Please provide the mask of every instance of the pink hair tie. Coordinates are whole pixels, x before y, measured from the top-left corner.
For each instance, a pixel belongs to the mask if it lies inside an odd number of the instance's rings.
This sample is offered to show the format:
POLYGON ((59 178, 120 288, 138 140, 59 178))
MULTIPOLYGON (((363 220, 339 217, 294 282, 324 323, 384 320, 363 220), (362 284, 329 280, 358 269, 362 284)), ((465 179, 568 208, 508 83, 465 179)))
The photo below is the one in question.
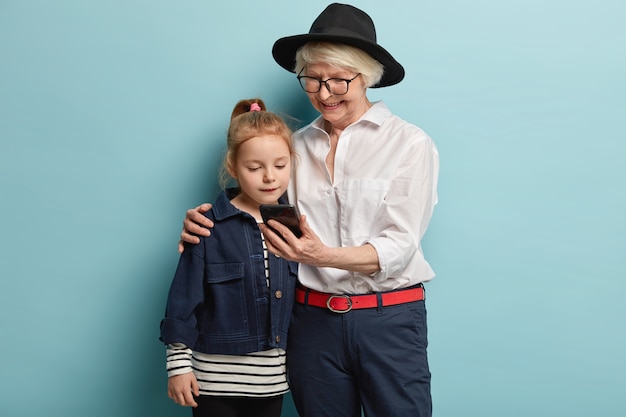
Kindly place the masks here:
POLYGON ((252 103, 250 106, 250 112, 259 111, 261 111, 262 110, 259 104, 257 103, 252 103))

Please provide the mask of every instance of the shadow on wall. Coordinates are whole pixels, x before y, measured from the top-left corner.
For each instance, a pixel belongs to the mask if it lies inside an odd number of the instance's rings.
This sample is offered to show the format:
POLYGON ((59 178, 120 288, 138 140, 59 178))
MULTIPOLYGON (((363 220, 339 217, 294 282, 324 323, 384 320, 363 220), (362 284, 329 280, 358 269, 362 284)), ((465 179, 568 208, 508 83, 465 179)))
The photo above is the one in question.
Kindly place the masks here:
MULTIPOLYGON (((178 256, 174 245, 168 245, 169 251, 168 256, 163 256, 163 247, 156 248, 155 255, 148 261, 158 264, 150 267, 152 273, 146 274, 145 268, 139 268, 135 272, 143 275, 140 279, 143 283, 141 290, 142 296, 135 299, 134 317, 135 324, 125 329, 134 331, 132 335, 128 335, 130 343, 125 348, 126 352, 122 355, 118 353, 118 357, 125 358, 125 364, 120 367, 121 374, 126 374, 124 387, 132 392, 119 393, 126 396, 126 401, 120 401, 120 408, 117 415, 128 415, 129 410, 135 410, 136 415, 165 416, 187 416, 191 413, 189 409, 177 405, 167 397, 167 375, 165 369, 165 347, 159 339, 159 325, 164 313, 167 294, 175 269, 178 256)), ((138 275, 129 274, 137 279, 138 275)))

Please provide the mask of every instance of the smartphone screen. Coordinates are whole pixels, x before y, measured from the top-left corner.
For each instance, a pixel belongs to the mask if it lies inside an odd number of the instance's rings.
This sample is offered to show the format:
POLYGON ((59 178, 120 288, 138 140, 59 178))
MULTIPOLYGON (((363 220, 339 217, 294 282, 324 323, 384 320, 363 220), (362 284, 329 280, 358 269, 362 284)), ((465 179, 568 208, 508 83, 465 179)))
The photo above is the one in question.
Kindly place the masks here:
POLYGON ((296 207, 290 204, 262 204, 260 207, 260 212, 264 222, 267 225, 268 220, 273 219, 288 227, 296 237, 301 238, 302 233, 299 227, 299 219, 300 217, 296 207))

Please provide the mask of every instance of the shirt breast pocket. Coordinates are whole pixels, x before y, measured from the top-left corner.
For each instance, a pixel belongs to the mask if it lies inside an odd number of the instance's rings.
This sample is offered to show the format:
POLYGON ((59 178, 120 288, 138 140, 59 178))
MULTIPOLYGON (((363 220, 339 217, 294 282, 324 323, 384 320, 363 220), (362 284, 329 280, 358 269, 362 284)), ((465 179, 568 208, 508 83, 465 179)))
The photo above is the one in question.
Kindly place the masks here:
POLYGON ((221 264, 208 264, 205 268, 205 312, 201 332, 206 335, 216 337, 222 337, 242 336, 247 334, 249 330, 247 315, 245 291, 245 276, 244 263, 223 263, 221 264))
POLYGON ((344 242, 352 245, 361 244, 370 237, 370 233, 372 225, 377 219, 377 213, 389 190, 390 185, 390 181, 382 179, 358 179, 347 181, 343 184, 341 199, 343 203, 341 214, 341 221, 344 226, 342 232, 342 237, 344 242))

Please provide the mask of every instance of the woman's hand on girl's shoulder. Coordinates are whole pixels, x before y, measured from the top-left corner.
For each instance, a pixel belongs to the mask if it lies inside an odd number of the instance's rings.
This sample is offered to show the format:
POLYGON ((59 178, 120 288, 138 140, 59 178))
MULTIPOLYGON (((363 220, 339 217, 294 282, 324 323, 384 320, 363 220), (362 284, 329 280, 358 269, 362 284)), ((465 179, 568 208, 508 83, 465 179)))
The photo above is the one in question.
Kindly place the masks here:
POLYGON ((183 221, 183 228, 181 234, 181 238, 178 244, 178 250, 181 254, 184 250, 184 243, 197 244, 201 241, 197 236, 203 236, 207 237, 211 235, 210 228, 214 228, 214 223, 203 214, 207 212, 211 209, 212 205, 209 203, 204 203, 194 208, 187 210, 185 219, 183 221))

